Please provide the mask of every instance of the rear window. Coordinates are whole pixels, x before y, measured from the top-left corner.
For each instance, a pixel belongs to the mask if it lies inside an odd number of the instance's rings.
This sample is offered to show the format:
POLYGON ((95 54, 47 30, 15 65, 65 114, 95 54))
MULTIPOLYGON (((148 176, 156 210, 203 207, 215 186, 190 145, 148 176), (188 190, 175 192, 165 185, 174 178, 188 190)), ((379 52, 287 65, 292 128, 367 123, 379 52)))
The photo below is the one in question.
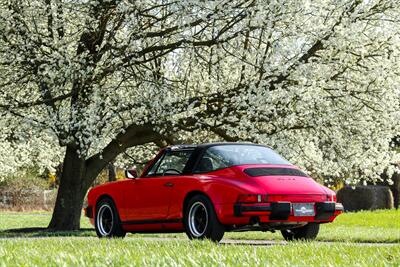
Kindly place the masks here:
POLYGON ((195 169, 194 172, 207 172, 229 167, 234 165, 257 164, 279 164, 290 165, 290 163, 270 148, 262 146, 252 145, 217 145, 208 148, 200 160, 195 169))

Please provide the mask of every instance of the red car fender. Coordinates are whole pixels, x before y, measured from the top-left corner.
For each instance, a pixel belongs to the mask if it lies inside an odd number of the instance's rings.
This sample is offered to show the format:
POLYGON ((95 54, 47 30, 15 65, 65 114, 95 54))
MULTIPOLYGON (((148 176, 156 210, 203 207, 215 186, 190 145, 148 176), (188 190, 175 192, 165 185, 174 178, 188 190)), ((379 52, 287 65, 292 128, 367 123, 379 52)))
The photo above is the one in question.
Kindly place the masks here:
POLYGON ((90 190, 87 197, 88 201, 88 207, 91 207, 92 216, 91 220, 94 221, 94 219, 96 212, 96 204, 103 198, 110 198, 113 202, 117 210, 119 210, 119 207, 120 203, 123 203, 121 191, 123 186, 122 181, 117 181, 115 182, 107 183, 93 188, 90 190))
MULTIPOLYGON (((169 214, 168 218, 182 218, 184 215, 186 205, 190 199, 192 197, 197 194, 202 194, 208 197, 216 210, 218 218, 220 215, 217 208, 221 205, 229 205, 232 207, 240 194, 247 194, 260 191, 256 184, 252 185, 243 181, 240 179, 233 179, 225 177, 221 177, 217 176, 210 178, 210 175, 196 175, 194 176, 183 176, 175 179, 175 185, 171 196, 169 214), (244 187, 245 184, 248 187, 244 187)), ((224 170, 225 172, 229 170, 224 170)))

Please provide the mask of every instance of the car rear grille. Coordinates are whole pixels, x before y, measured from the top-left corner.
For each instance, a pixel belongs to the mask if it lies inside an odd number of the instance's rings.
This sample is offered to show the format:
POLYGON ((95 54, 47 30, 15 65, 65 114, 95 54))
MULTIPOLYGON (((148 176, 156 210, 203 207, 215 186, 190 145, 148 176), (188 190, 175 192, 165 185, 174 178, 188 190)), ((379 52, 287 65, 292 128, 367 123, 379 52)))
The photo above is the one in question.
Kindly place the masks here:
POLYGON ((280 168, 262 167, 259 167, 255 168, 248 168, 243 171, 248 175, 253 177, 262 176, 299 176, 308 177, 305 173, 297 169, 285 168, 280 168))

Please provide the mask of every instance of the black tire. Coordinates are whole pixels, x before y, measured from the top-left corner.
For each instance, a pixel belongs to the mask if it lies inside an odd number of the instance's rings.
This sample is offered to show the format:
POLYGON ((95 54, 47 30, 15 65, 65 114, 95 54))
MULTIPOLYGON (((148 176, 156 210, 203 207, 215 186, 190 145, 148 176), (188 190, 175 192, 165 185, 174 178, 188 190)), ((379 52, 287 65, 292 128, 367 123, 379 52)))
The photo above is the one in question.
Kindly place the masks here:
POLYGON ((184 216, 183 220, 187 236, 191 239, 207 239, 211 240, 215 242, 219 242, 223 237, 225 230, 224 226, 220 223, 218 219, 213 206, 210 200, 206 196, 202 195, 196 195, 190 199, 188 203, 185 208, 184 216))
POLYGON ((297 228, 290 229, 281 231, 282 235, 286 241, 303 240, 309 241, 314 240, 317 236, 319 232, 320 225, 317 223, 308 223, 307 225, 297 228))
POLYGON ((125 237, 126 233, 122 228, 120 218, 116 208, 113 201, 108 198, 104 198, 99 201, 96 206, 95 225, 96 234, 100 238, 112 238, 114 237, 121 238, 125 237))

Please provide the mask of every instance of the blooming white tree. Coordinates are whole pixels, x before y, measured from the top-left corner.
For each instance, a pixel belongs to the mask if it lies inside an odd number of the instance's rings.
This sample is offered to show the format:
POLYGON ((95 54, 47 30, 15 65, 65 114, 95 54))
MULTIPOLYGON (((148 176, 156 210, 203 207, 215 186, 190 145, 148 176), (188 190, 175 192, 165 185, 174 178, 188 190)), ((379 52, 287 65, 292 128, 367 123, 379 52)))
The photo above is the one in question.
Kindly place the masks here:
POLYGON ((2 129, 0 133, 0 168, 1 172, 0 177, 0 182, 4 181, 4 178, 15 176, 27 169, 33 168, 38 170, 41 173, 47 170, 55 172, 55 167, 62 162, 64 149, 60 148, 56 149, 58 145, 56 140, 52 135, 51 131, 43 129, 32 127, 24 121, 6 113, 2 113, 0 119, 0 124, 2 129))
POLYGON ((395 0, 287 1, 169 1, 165 0, 123 1, 114 0, 66 1, 57 0, 17 1, 0 0, 0 107, 3 113, 16 118, 65 147, 62 177, 50 228, 58 230, 78 229, 84 195, 98 173, 112 160, 128 148, 151 143, 157 144, 222 140, 259 142, 272 146, 293 162, 301 165, 316 176, 353 178, 350 182, 357 182, 360 177, 375 179, 394 158, 389 146, 390 139, 398 133, 398 116, 399 6, 395 0))

